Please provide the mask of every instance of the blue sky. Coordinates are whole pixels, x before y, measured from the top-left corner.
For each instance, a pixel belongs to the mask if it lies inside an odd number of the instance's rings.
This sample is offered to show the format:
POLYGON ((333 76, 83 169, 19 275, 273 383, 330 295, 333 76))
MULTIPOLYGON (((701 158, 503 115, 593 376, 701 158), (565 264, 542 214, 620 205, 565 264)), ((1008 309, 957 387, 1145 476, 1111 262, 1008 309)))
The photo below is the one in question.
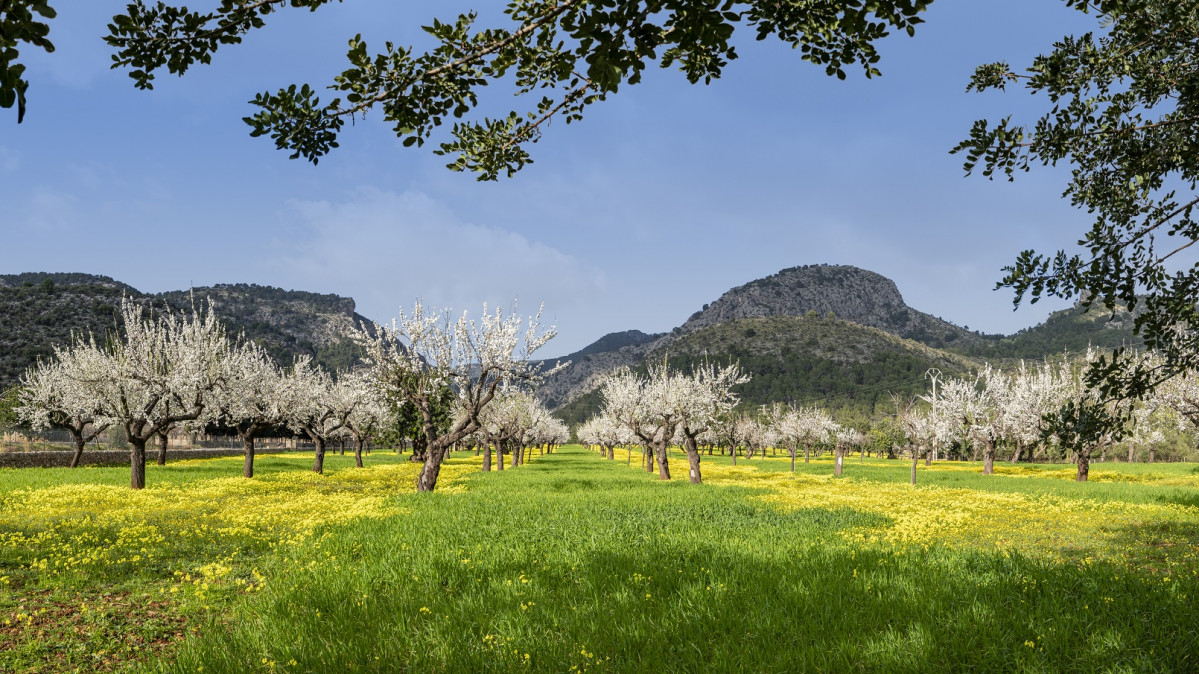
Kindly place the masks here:
MULTIPOLYGON (((180 79, 161 74, 154 92, 137 91, 122 71, 109 70, 104 26, 124 2, 59 2, 51 28, 55 54, 28 52, 29 110, 20 126, 13 111, 0 111, 0 272, 77 271, 108 275, 150 292, 221 283, 244 282, 353 296, 362 314, 383 322, 418 297, 431 304, 469 310, 518 297, 524 312, 542 302, 561 335, 544 350, 547 356, 566 354, 613 330, 666 331, 731 287, 802 263, 852 264, 893 278, 909 305, 973 329, 1009 333, 1041 321, 1057 304, 1047 302, 1012 312, 1010 291, 991 289, 1020 250, 1071 247, 1090 222, 1060 198, 1067 169, 1038 169, 1012 183, 963 177, 960 158, 947 154, 978 117, 1033 117, 1047 105, 1018 90, 1005 95, 964 93, 975 65, 1000 59, 1022 66, 1065 34, 1093 29, 1093 20, 1046 0, 939 0, 914 38, 892 37, 882 45, 882 78, 831 80, 784 45, 743 38, 723 80, 693 87, 674 71, 657 71, 593 108, 580 124, 554 124, 532 149, 535 163, 513 178, 485 184, 443 169, 444 160, 426 151, 401 148, 377 114, 342 133, 342 147, 313 167, 250 137, 242 121, 253 94, 299 81, 321 86, 344 68, 345 41, 360 31, 370 45, 423 43, 419 26, 483 3, 356 0, 317 11, 283 11, 263 30, 180 79)), ((525 108, 495 87, 487 106, 525 108)))

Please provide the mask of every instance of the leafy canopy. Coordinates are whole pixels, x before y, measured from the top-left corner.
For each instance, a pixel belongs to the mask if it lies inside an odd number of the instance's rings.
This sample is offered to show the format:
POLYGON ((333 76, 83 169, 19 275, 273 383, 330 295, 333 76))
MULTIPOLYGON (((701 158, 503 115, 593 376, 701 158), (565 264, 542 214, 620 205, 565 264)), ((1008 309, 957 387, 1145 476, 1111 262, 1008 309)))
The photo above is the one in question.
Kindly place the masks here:
MULTIPOLYGON (((732 40, 737 27, 752 30, 759 41, 773 36, 801 51, 801 58, 823 67, 828 74, 845 79, 847 67, 860 67, 867 77, 878 75, 876 43, 895 29, 912 35, 929 0, 511 0, 504 9, 509 25, 478 27, 474 11, 423 27, 438 45, 425 53, 387 42, 381 51, 372 51, 359 34, 348 41, 348 67, 329 85, 335 96, 324 103, 313 85, 295 84, 256 95, 251 102, 259 111, 244 118, 254 136, 269 136, 279 148, 315 163, 337 146, 344 124, 378 108, 405 146, 423 146, 438 128, 451 123, 448 137, 433 152, 450 157, 449 169, 476 172, 480 181, 513 174, 532 161, 525 145, 537 142, 545 125, 556 116, 570 123, 581 119, 586 108, 616 92, 622 84, 637 85, 649 64, 677 68, 692 83, 712 81, 737 54, 732 40), (504 117, 471 119, 482 88, 502 79, 514 85, 518 96, 530 101, 523 111, 511 111, 504 117)), ((113 68, 127 67, 136 87, 150 89, 160 71, 181 75, 195 64, 208 64, 220 46, 236 44, 278 12, 288 8, 316 11, 332 0, 221 0, 216 8, 204 11, 158 2, 135 1, 112 20, 106 41, 115 48, 113 68)), ((49 49, 46 25, 33 20, 28 10, 54 16, 46 1, 15 0, 16 8, 5 12, 20 30, 0 32, 0 39, 30 42, 49 49)), ((0 58, 0 75, 5 83, 22 72, 15 49, 0 58)), ((0 105, 11 106, 4 89, 0 87, 0 105)), ((24 106, 24 80, 20 80, 21 110, 24 106)))
MULTIPOLYGON (((1018 124, 1007 116, 995 123, 980 119, 953 152, 965 154, 965 171, 1009 178, 1039 165, 1069 164, 1073 170, 1063 196, 1095 217, 1093 224, 1080 241, 1078 253, 1062 250, 1050 255, 1024 250, 998 286, 1013 288, 1017 305, 1027 297, 1032 303, 1044 296, 1081 299, 1086 308, 1096 303, 1112 312, 1124 308, 1135 311, 1134 330, 1149 348, 1163 354, 1164 360, 1149 366, 1123 349, 1092 363, 1087 380, 1109 398, 1140 398, 1161 381, 1199 365, 1199 313, 1196 309, 1199 269, 1189 248, 1199 237, 1194 210, 1199 201, 1195 191, 1199 166, 1199 0, 1066 0, 1067 5, 1098 18, 1098 31, 1062 39, 1021 72, 1002 62, 978 67, 968 90, 1002 90, 1017 83, 1048 100, 1048 110, 1031 124, 1018 124)), ((1096 410, 1063 410, 1072 426, 1089 434, 1116 422, 1098 415, 1096 410)))

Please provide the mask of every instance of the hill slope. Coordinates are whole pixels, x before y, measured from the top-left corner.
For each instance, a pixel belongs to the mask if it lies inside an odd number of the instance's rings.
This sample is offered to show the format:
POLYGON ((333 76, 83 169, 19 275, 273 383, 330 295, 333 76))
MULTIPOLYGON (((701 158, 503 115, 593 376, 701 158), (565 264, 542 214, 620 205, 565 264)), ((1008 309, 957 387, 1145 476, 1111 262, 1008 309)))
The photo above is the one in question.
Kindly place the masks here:
POLYGON ((297 355, 309 355, 330 370, 348 366, 357 359, 358 351, 342 334, 354 323, 365 319, 356 313, 353 299, 244 284, 218 286, 150 295, 107 277, 82 274, 40 274, 0 275, 0 390, 16 384, 27 367, 52 354, 53 345, 69 343, 72 333, 91 332, 101 337, 116 329, 122 295, 158 308, 169 307, 173 311, 190 311, 193 294, 198 304, 211 298, 215 311, 231 334, 243 334, 264 346, 279 362, 288 363, 297 355))

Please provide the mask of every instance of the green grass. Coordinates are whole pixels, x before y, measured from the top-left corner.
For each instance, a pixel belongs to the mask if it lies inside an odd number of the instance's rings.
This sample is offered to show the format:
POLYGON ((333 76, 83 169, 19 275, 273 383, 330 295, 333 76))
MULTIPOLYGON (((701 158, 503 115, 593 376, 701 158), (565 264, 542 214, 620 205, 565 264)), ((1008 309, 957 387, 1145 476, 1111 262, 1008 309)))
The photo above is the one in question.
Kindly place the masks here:
MULTIPOLYGON (((455 455, 447 469, 468 475, 457 487, 423 495, 410 492, 414 466, 386 451, 371 455, 365 471, 354 470, 352 457, 327 456, 325 478, 307 476, 311 455, 260 455, 253 490, 240 478, 240 457, 150 466, 144 503, 101 527, 103 511, 130 497, 127 468, 35 469, 0 471, 0 579, 0 660, 0 672, 135 669, 189 672, 460 671, 832 671, 906 672, 1011 671, 1199 671, 1199 508, 1185 504, 1167 520, 1122 520, 1104 533, 1121 556, 1102 556, 1103 545, 1034 536, 1036 544, 1061 546, 1060 554, 1023 554, 970 542, 969 530, 940 542, 895 546, 857 535, 895 526, 891 512, 840 507, 780 508, 759 498, 770 483, 748 479, 733 486, 686 484, 682 453, 673 454, 676 479, 668 484, 622 460, 607 461, 579 447, 567 447, 514 470, 477 474, 473 455, 455 455), (65 542, 84 548, 91 536, 123 558, 101 566, 38 569, 38 558, 66 559, 65 542), (259 489, 271 499, 292 500, 323 523, 308 535, 295 537, 294 513, 266 514, 270 501, 249 501, 259 489), (142 543, 119 543, 124 527, 156 526, 164 536, 139 563, 126 559, 142 543), (346 512, 358 494, 377 494, 370 512, 346 512), (55 493, 79 499, 63 512, 46 511, 55 493), (18 534, 33 542, 6 546, 4 537, 18 534), (6 516, 27 511, 41 514, 34 520, 6 516), (200 570, 215 563, 229 568, 208 574, 200 570)), ((1028 466, 1024 477, 979 475, 977 465, 954 463, 919 468, 921 485, 1076 499, 1085 518, 1091 501, 1158 505, 1195 496, 1194 464, 1103 464, 1095 469, 1132 480, 1076 484, 1060 475, 1068 466, 1028 466)), ((876 484, 892 489, 907 481, 910 462, 846 457, 846 482, 804 482, 802 489, 829 489, 876 484)), ((790 467, 782 456, 737 462, 780 478, 790 467)), ((796 469, 812 476, 832 473, 828 455, 796 469)), ((703 457, 715 476, 729 457, 703 457)), ((911 491, 913 500, 959 492, 911 491)))
MULTIPOLYGON (((575 448, 566 448, 520 469, 473 476, 465 493, 398 496, 402 514, 350 523, 276 558, 263 568, 269 580, 262 592, 247 597, 184 643, 176 659, 158 666, 169 671, 572 671, 1194 671, 1199 668, 1199 619, 1193 607, 1199 583, 1193 575, 1170 578, 1103 563, 1059 563, 1005 552, 937 546, 906 548, 852 545, 840 534, 853 529, 886 526, 887 517, 845 509, 781 511, 750 498, 752 489, 668 482, 575 448)), ((1051 480, 998 477, 993 481, 1027 485, 1051 480)), ((874 466, 882 478, 895 468, 874 466)))

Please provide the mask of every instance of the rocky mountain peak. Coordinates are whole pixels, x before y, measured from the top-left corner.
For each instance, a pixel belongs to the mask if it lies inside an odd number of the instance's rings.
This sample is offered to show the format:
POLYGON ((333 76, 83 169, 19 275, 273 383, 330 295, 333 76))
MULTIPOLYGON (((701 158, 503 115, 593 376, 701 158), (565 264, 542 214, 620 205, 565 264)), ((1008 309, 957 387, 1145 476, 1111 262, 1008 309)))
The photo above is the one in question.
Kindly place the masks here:
POLYGON ((822 317, 831 313, 838 318, 938 346, 974 335, 970 332, 907 306, 894 281, 877 273, 851 266, 821 264, 788 268, 771 275, 731 289, 690 317, 681 327, 680 333, 687 334, 708 326, 726 323, 739 319, 778 316, 802 316, 812 312, 822 317))

